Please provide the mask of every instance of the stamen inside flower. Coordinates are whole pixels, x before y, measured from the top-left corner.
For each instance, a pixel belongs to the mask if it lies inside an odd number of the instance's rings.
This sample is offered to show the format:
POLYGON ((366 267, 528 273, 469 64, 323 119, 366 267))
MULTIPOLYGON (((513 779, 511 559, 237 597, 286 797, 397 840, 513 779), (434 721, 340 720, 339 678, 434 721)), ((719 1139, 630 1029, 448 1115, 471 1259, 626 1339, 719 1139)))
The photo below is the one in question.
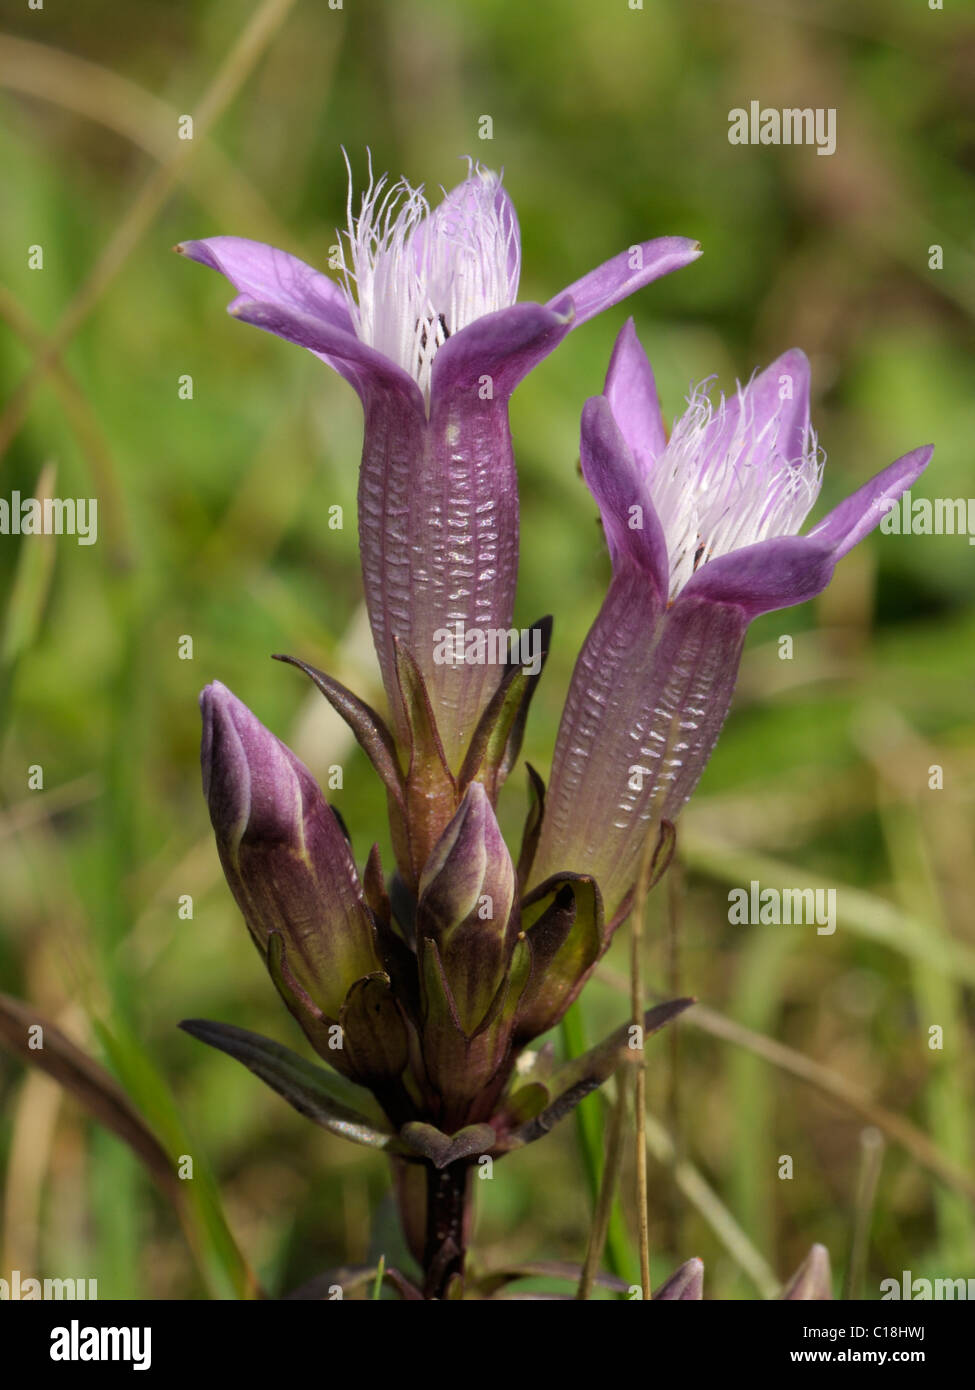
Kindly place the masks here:
POLYGON ((428 400, 433 360, 437 350, 451 335, 482 316, 515 303, 520 271, 520 242, 515 214, 501 188, 500 176, 469 160, 468 178, 432 211, 422 191, 402 179, 390 185, 385 175, 375 182, 370 163, 368 187, 362 198, 358 217, 353 214, 352 176, 349 168, 348 227, 340 240, 345 293, 358 337, 409 371, 428 400))
POLYGON ((665 450, 651 465, 648 476, 651 496, 664 530, 670 567, 670 600, 674 599, 697 569, 717 557, 773 537, 797 534, 820 491, 824 461, 813 429, 807 425, 796 457, 787 456, 785 409, 757 420, 751 386, 739 387, 736 398, 713 405, 708 392, 710 379, 692 390, 685 414, 677 421, 665 450))

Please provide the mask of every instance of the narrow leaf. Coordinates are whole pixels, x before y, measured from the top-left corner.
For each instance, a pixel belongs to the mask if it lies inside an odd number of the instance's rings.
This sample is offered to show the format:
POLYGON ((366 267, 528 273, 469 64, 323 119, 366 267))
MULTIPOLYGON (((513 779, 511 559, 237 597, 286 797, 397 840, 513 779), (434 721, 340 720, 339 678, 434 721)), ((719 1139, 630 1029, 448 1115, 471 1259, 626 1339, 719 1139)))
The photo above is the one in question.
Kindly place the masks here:
POLYGON ((401 799, 404 787, 393 735, 379 714, 369 705, 332 677, 295 657, 277 653, 273 659, 295 666, 306 674, 349 726, 389 791, 401 799))
POLYGON ((25 1003, 6 995, 0 995, 0 1042, 29 1066, 38 1068, 60 1084, 102 1125, 121 1138, 137 1156, 167 1197, 178 1204, 182 1201, 182 1189, 172 1161, 161 1143, 132 1102, 109 1072, 74 1043, 56 1026, 25 1003), (41 1040, 41 1046, 30 1047, 31 1037, 41 1040))
MULTIPOLYGON (((510 1283, 523 1278, 546 1278, 578 1284, 582 1271, 582 1266, 568 1262, 552 1261, 534 1261, 520 1265, 504 1266, 485 1272, 477 1281, 477 1289, 486 1296, 490 1296, 510 1283)), ((627 1292, 630 1287, 628 1282, 609 1273, 596 1273, 593 1281, 596 1285, 618 1292, 627 1292)))
POLYGON ((182 1021, 179 1027, 201 1041, 237 1059, 280 1095, 300 1113, 331 1132, 364 1146, 385 1149, 395 1145, 394 1137, 354 1107, 364 1096, 360 1089, 342 1078, 308 1062, 286 1047, 262 1036, 231 1025, 195 1019, 182 1021))
POLYGON ((423 1295, 414 1283, 393 1266, 359 1266, 337 1267, 315 1276, 305 1284, 284 1296, 285 1301, 327 1301, 331 1299, 333 1288, 340 1287, 344 1296, 365 1289, 381 1280, 393 1287, 404 1301, 422 1301, 423 1295))
MULTIPOLYGON (((583 1099, 607 1080, 627 1052, 632 1024, 625 1023, 592 1049, 558 1069, 547 1084, 554 1099, 541 1113, 511 1133, 506 1142, 505 1147, 514 1147, 533 1142, 551 1130, 556 1123, 575 1108, 583 1099)), ((644 1014, 643 1040, 662 1028, 695 1002, 693 998, 680 998, 652 1008, 644 1014)))

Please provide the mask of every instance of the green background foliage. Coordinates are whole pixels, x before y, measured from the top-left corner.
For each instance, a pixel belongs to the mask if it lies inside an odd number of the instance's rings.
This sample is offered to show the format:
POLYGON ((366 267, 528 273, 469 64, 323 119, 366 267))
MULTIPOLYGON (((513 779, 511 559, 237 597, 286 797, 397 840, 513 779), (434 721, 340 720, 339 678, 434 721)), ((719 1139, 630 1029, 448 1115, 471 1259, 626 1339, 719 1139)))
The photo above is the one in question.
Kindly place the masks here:
MULTIPOLYGON (((342 11, 308 0, 96 0, 8 8, 0 44, 0 262, 2 494, 36 495, 43 467, 55 466, 57 495, 100 498, 98 545, 0 538, 0 987, 37 1005, 115 1070, 160 1133, 216 1177, 230 1229, 270 1290, 288 1290, 328 1266, 400 1256, 383 1160, 311 1128, 241 1068, 175 1030, 178 1019, 202 1014, 304 1046, 252 950, 220 873, 198 780, 196 692, 220 678, 321 775, 344 767, 340 806, 362 861, 373 839, 387 848, 382 795, 367 765, 318 696, 268 654, 291 651, 378 699, 360 596, 354 515, 361 412, 351 391, 310 356, 225 317, 225 283, 170 253, 178 239, 230 233, 271 241, 324 267, 346 204, 343 145, 361 182, 367 162, 433 188, 458 182, 467 153, 503 170, 523 227, 523 298, 545 299, 631 242, 671 232, 701 239, 704 258, 581 329, 518 390, 511 409, 524 503, 519 622, 554 613, 556 638, 523 751, 545 773, 572 664, 609 577, 594 506, 578 475, 578 414, 599 389, 616 333, 632 311, 672 419, 692 384, 715 374, 725 389, 795 343, 813 360, 814 421, 829 459, 819 513, 898 455, 930 440, 938 451, 917 495, 967 498, 972 488, 975 165, 975 16, 961 4, 933 12, 923 0, 780 0, 734 3, 465 0, 347 0, 342 11), (837 108, 837 152, 730 145, 727 112, 750 102, 837 108), (179 142, 178 117, 205 113, 249 56, 236 48, 255 14, 264 25, 251 66, 207 133, 179 142), (80 294, 84 305, 53 368, 23 397, 40 345, 80 294), (28 270, 29 246, 43 246, 43 270, 28 270), (27 790, 33 764, 43 766, 44 791, 27 790), (193 895, 193 920, 178 917, 179 895, 193 895), (493 117, 493 141, 478 140, 480 116, 493 117), (344 529, 329 529, 331 505, 344 507, 344 529), (178 659, 180 636, 193 637, 193 660, 178 659)), ((730 1233, 664 1162, 651 1166, 654 1283, 692 1253, 705 1258, 708 1297, 753 1298, 795 1267, 813 1240, 830 1246, 839 1289, 857 1218, 862 1132, 868 1120, 887 1132, 861 1293, 878 1298, 880 1278, 974 1273, 972 1204, 945 1175, 972 1173, 973 794, 973 552, 964 537, 874 536, 846 561, 821 600, 754 625, 728 729, 682 826, 681 876, 652 899, 645 976, 659 992, 689 992, 734 1025, 725 1037, 689 1021, 649 1044, 651 1109, 680 1155, 738 1224, 730 1233), (839 930, 728 924, 729 887, 780 882, 837 888, 839 930), (830 1080, 800 1080, 771 1042, 813 1061, 830 1080), (944 765, 944 790, 929 790, 930 765, 944 765), (928 1048, 929 1026, 944 1027, 944 1050, 928 1048), (891 1115, 913 1125, 906 1148, 891 1115)), ((127 1152, 46 1082, 2 1058, 3 1265, 0 1271, 97 1277, 101 1296, 197 1297, 228 1292, 232 1260, 215 1240, 195 1260, 172 1213, 127 1152)), ((479 1184, 479 1262, 582 1258, 592 1205, 577 1131, 571 1122, 479 1184)), ((584 1027, 592 1039, 627 1016, 624 941, 586 992, 584 1027)), ((526 806, 520 771, 504 794, 503 823, 515 836, 526 806)))

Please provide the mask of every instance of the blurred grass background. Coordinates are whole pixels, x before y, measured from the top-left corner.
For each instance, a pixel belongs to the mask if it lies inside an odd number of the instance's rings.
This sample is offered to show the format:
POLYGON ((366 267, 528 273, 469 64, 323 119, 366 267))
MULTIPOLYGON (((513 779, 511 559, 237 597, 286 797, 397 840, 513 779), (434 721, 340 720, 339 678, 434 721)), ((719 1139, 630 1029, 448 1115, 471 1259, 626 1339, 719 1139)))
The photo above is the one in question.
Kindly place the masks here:
MULTIPOLYGON (((320 773, 341 762, 345 787, 334 795, 363 858, 373 838, 387 846, 379 786, 323 703, 268 653, 291 651, 375 696, 375 674, 359 601, 354 505, 361 416, 353 394, 308 355, 226 318, 227 286, 169 252, 177 240, 229 232, 271 241, 323 266, 345 208, 344 144, 361 179, 369 146, 376 168, 451 187, 467 152, 504 171, 523 226, 523 298, 544 299, 629 243, 666 232, 699 237, 704 259, 580 330, 518 390, 511 410, 524 496, 519 621, 555 613, 556 643, 534 710, 524 753, 545 772, 572 663, 609 575, 594 507, 577 474, 578 412, 600 385, 616 331, 632 311, 672 417, 692 382, 717 373, 724 386, 796 343, 813 359, 815 423, 829 458, 821 509, 907 449, 932 440, 938 452, 917 494, 966 498, 973 489, 975 256, 975 13, 905 0, 610 4, 350 0, 341 11, 307 0, 90 1, 83 7, 8 11, 0 38, 2 494, 99 497, 99 544, 3 538, 0 548, 0 988, 33 1002, 122 1076, 153 1123, 218 1182, 230 1228, 269 1289, 288 1290, 327 1266, 398 1255, 384 1161, 311 1128, 244 1070, 175 1031, 178 1019, 202 1014, 301 1045, 250 945, 220 874, 198 781, 196 692, 212 678, 223 680, 320 773), (728 111, 755 98, 765 106, 836 107, 837 153, 729 145, 728 111), (60 323, 63 352, 40 377, 31 363, 60 323), (183 114, 197 121, 194 141, 176 138, 183 114), (43 767, 44 791, 27 790, 30 766, 43 767), (345 508, 344 530, 327 527, 334 503, 345 508), (493 117, 493 141, 478 140, 480 116, 493 117)), ((683 825, 681 878, 652 901, 646 976, 658 990, 693 992, 710 1011, 651 1043, 653 1282, 692 1253, 706 1260, 708 1297, 758 1297, 794 1268, 814 1240, 830 1246, 839 1293, 857 1219, 868 1220, 861 1176, 864 1127, 887 1131, 859 1292, 877 1298, 882 1277, 975 1275, 972 1104, 975 555, 962 537, 875 536, 845 561, 821 600, 754 625, 730 724, 683 825), (729 926, 727 891, 750 881, 837 888, 840 929, 729 926), (928 790, 930 765, 944 766, 944 790, 928 790), (794 637, 793 660, 778 659, 780 635, 794 637), (943 1051, 928 1048, 930 1026, 944 1028, 943 1051)), ((229 1292, 226 1259, 192 1258, 175 1219, 131 1156, 43 1079, 0 1057, 3 1269, 98 1279, 100 1297, 196 1297, 229 1292)), ((583 1257, 591 1206, 576 1130, 570 1122, 481 1183, 476 1257, 483 1263, 583 1257)), ((593 1039, 626 1015, 624 941, 586 994, 584 1026, 593 1039)), ((525 808, 520 772, 504 797, 505 823, 515 835, 525 808)))

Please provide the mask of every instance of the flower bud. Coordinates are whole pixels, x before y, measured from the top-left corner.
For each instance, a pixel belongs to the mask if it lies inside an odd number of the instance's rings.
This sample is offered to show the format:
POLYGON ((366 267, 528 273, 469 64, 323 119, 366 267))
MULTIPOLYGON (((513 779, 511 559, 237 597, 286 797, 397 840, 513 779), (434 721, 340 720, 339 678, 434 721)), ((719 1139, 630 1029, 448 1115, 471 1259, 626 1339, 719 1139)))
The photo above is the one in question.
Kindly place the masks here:
POLYGON ((828 1250, 821 1244, 814 1244, 806 1257, 780 1294, 781 1299, 787 1301, 827 1301, 832 1299, 832 1287, 830 1261, 828 1250))
POLYGON ((446 827, 421 875, 417 919, 418 935, 435 941, 460 1026, 469 1037, 486 1016, 504 976, 518 929, 515 901, 516 882, 514 867, 483 785, 475 782, 469 786, 460 807, 446 827))
POLYGON ((372 922, 345 835, 309 770, 223 685, 215 681, 202 692, 203 733, 201 755, 204 788, 225 876, 256 944, 267 964, 272 933, 280 940, 282 969, 273 971, 280 989, 282 972, 288 984, 285 999, 314 1044, 321 1050, 321 1020, 337 1020, 350 987, 364 976, 382 970, 372 922))

